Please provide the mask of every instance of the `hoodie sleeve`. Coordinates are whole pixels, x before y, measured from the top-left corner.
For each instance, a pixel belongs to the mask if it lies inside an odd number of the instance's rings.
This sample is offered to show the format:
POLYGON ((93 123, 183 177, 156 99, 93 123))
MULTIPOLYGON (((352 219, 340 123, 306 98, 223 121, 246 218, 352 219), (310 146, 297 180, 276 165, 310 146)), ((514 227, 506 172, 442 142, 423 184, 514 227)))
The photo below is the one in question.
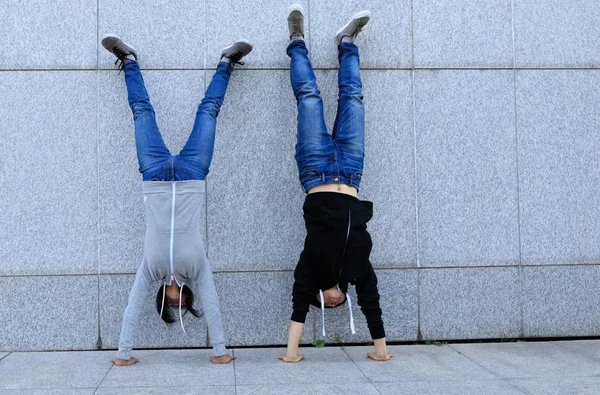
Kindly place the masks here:
POLYGON ((371 264, 369 264, 369 268, 361 277, 356 280, 356 290, 360 307, 367 320, 369 330, 373 340, 386 337, 382 317, 382 311, 379 304, 380 297, 377 286, 377 277, 371 264))
POLYGON ((203 255, 194 286, 200 297, 205 317, 207 322, 211 344, 213 348, 213 356, 220 356, 227 353, 225 345, 224 332, 218 297, 211 268, 207 257, 203 255))
POLYGON ((135 332, 144 303, 150 293, 150 288, 151 284, 148 280, 145 274, 145 261, 142 262, 137 271, 134 283, 129 295, 128 303, 124 313, 120 335, 119 345, 119 349, 117 353, 117 358, 127 360, 131 358, 131 353, 133 345, 133 341, 135 332))
POLYGON ((304 253, 302 253, 299 261, 294 272, 293 299, 293 311, 291 320, 300 323, 305 323, 306 316, 309 312, 310 304, 315 295, 313 291, 311 275, 304 258, 304 253))

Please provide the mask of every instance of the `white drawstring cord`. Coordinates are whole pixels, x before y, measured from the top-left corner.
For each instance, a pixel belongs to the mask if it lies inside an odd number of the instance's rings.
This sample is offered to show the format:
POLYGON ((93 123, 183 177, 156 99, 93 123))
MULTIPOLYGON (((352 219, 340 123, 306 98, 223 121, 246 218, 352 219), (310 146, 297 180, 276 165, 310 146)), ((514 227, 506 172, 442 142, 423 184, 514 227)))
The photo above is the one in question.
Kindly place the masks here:
POLYGON ((325 329, 324 312, 325 308, 324 303, 324 296, 322 291, 321 289, 319 290, 320 296, 321 305, 322 313, 322 334, 325 338, 326 334, 325 329))
POLYGON ((161 306, 160 317, 162 318, 164 306, 165 301, 166 289, 166 282, 164 282, 163 287, 163 291, 162 302, 161 306))
POLYGON ((349 293, 346 293, 346 298, 347 298, 350 316, 350 322, 351 332, 352 334, 356 334, 353 316, 352 308, 352 304, 351 299, 349 293))
POLYGON ((179 306, 179 310, 180 322, 183 332, 186 333, 183 323, 181 309, 182 297, 183 285, 184 285, 183 282, 180 288, 179 306))

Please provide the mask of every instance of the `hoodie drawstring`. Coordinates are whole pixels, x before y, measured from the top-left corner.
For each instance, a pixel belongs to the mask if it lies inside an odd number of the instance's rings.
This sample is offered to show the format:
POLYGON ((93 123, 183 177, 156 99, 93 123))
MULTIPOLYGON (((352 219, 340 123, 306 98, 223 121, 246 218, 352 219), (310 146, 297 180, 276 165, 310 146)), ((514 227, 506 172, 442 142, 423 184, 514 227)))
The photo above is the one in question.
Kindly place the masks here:
POLYGON ((350 318, 350 324, 351 332, 352 334, 356 334, 354 323, 352 308, 352 304, 351 299, 349 293, 346 293, 346 296, 348 303, 350 318))
POLYGON ((326 336, 325 327, 324 313, 325 309, 324 302, 324 296, 322 291, 321 289, 319 290, 320 296, 321 305, 322 315, 322 334, 324 337, 326 336))
POLYGON ((163 293, 161 307, 160 317, 162 318, 164 306, 165 301, 166 289, 166 282, 164 282, 163 285, 163 293))
POLYGON ((179 312, 180 322, 183 332, 186 333, 183 322, 182 317, 181 307, 182 299, 182 293, 184 284, 183 282, 180 288, 179 305, 179 312))

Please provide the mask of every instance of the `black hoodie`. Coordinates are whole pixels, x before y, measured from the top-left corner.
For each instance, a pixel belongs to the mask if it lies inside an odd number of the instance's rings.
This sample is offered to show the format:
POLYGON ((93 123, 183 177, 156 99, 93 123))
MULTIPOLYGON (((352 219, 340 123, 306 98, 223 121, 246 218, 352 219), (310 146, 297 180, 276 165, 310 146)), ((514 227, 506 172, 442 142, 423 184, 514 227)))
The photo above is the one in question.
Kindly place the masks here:
POLYGON ((293 300, 293 308, 292 321, 304 323, 311 304, 321 307, 316 297, 320 290, 326 290, 338 285, 343 294, 347 292, 349 283, 355 285, 359 304, 363 313, 366 317, 372 340, 385 337, 376 276, 369 259, 372 243, 366 224, 372 217, 372 202, 362 201, 349 195, 332 192, 320 192, 307 195, 303 208, 307 234, 304 247, 294 273, 293 300))

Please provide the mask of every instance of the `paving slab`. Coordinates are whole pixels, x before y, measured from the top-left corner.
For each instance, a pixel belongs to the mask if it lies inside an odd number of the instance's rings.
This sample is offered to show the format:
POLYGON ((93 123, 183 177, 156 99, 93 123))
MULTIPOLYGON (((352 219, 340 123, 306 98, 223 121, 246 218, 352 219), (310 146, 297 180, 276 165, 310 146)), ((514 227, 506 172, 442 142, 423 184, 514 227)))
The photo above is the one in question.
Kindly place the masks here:
POLYGON ((284 348, 255 349, 236 349, 235 354, 238 358, 236 362, 236 384, 241 385, 299 384, 342 384, 369 383, 367 379, 348 356, 339 348, 335 347, 319 348, 303 348, 298 352, 305 355, 305 360, 295 364, 290 364, 273 358, 286 352, 284 348))
POLYGON ((267 385, 237 386, 237 395, 249 395, 253 394, 270 395, 277 395, 281 394, 292 395, 328 395, 332 394, 341 395, 352 395, 356 394, 367 395, 380 395, 374 385, 369 383, 363 384, 337 384, 333 385, 325 384, 280 385, 267 385))
POLYGON ((554 378, 571 377, 600 376, 600 364, 594 360, 571 351, 550 342, 513 342, 509 343, 454 344, 449 346, 486 369, 503 378, 554 378))
POLYGON ((414 394, 425 395, 437 395, 441 394, 448 395, 479 395, 483 394, 490 395, 513 395, 526 394, 526 392, 520 390, 508 383, 502 380, 497 379, 495 380, 472 380, 450 381, 413 381, 398 383, 375 383, 375 386, 381 395, 410 395, 414 394))
POLYGON ((209 358, 212 354, 212 350, 150 350, 136 352, 136 357, 141 361, 137 364, 126 367, 113 367, 99 386, 103 388, 114 387, 172 387, 184 383, 189 386, 205 386, 217 383, 224 385, 235 385, 233 364, 219 365, 212 363, 209 358))
POLYGON ((96 394, 96 388, 71 389, 37 389, 15 390, 2 390, 2 394, 13 395, 89 395, 96 394))
POLYGON ((557 341, 552 343, 573 352, 578 353, 597 360, 600 362, 600 341, 596 340, 571 340, 569 341, 557 341))
POLYGON ((600 377, 578 377, 576 378, 568 378, 554 379, 550 378, 540 379, 517 379, 507 380, 514 386, 523 390, 530 395, 596 395, 600 393, 600 377))
POLYGON ((88 352, 42 352, 28 353, 14 352, 0 361, 0 392, 10 389, 31 391, 37 389, 54 389, 59 390, 96 388, 101 382, 103 378, 113 365, 109 360, 112 353, 96 351, 88 352))
MULTIPOLYGON (((174 394, 181 395, 235 395, 236 391, 235 386, 213 386, 207 385, 207 386, 165 387, 153 387, 103 388, 99 388, 93 395, 132 395, 136 394, 143 395, 163 395, 167 391, 174 394)), ((161 372, 156 372, 157 374, 161 374, 161 372)))
POLYGON ((512 67, 513 63, 512 15, 510 0, 489 0, 485 1, 473 0, 413 0, 413 6, 415 67, 424 68, 501 67, 512 67))
POLYGON ((366 354, 375 348, 371 347, 346 347, 344 350, 356 364, 369 380, 373 382, 394 382, 417 381, 446 380, 466 379, 474 377, 481 379, 496 379, 496 376, 460 354, 448 346, 422 345, 407 345, 405 346, 389 346, 387 351, 395 355, 391 360, 384 363, 377 363, 369 359, 366 354))

